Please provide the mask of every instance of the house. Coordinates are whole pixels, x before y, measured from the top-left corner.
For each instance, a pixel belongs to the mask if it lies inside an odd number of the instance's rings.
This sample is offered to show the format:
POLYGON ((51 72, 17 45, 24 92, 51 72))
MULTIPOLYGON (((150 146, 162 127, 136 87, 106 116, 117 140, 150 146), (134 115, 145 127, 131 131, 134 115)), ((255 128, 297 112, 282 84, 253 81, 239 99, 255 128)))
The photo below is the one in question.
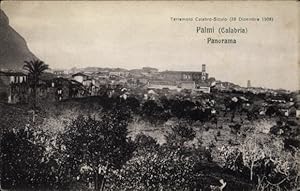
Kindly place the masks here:
POLYGON ((0 102, 13 103, 22 102, 26 102, 28 96, 27 95, 28 86, 27 81, 27 76, 25 73, 19 72, 6 72, 0 71, 0 102))
POLYGON ((64 76, 65 75, 65 71, 63 70, 53 70, 53 74, 57 75, 58 76, 64 76))
POLYGON ((195 91, 200 92, 206 93, 210 93, 210 87, 202 86, 200 86, 196 88, 195 91))
POLYGON ((159 95, 154 91, 153 90, 149 90, 146 95, 145 93, 144 96, 144 100, 158 100, 159 99, 159 95))
POLYGON ((83 80, 82 84, 87 87, 88 87, 92 86, 96 83, 94 79, 88 79, 90 78, 83 80))
POLYGON ((177 81, 178 87, 178 88, 185 89, 189 89, 190 90, 195 89, 196 85, 194 81, 179 81, 178 83, 177 81))
POLYGON ((298 108, 296 111, 296 117, 299 118, 300 118, 300 110, 298 108))
POLYGON ((109 76, 124 77, 128 77, 129 73, 129 72, 122 69, 117 69, 119 68, 115 69, 114 70, 109 72, 109 76))
POLYGON ((289 117, 297 117, 297 110, 294 103, 292 102, 288 102, 290 103, 282 103, 278 104, 279 110, 284 116, 289 117))
POLYGON ((200 83, 196 84, 196 86, 194 90, 194 91, 199 92, 206 93, 210 93, 211 91, 210 84, 206 82, 198 82, 200 83))
POLYGON ((95 79, 95 84, 94 85, 98 87, 103 86, 101 85, 105 85, 109 83, 109 79, 105 77, 97 77, 96 81, 95 79))
MULTIPOLYGON (((79 97, 83 96, 87 94, 85 88, 80 82, 59 77, 47 76, 44 75, 39 81, 36 87, 37 102, 51 102, 58 101, 66 99, 73 97, 79 97)), ((32 86, 28 83, 27 74, 20 72, 4 72, 0 71, 0 102, 13 103, 26 103, 30 102, 33 98, 32 94, 34 90, 32 86)))
POLYGON ((88 79, 88 76, 82 73, 77 73, 72 75, 73 80, 74 80, 78 82, 83 84, 84 81, 88 79))
POLYGON ((98 78, 101 79, 108 79, 109 77, 109 72, 107 71, 101 71, 96 73, 95 72, 94 77, 98 79, 98 78))
POLYGON ((73 75, 72 74, 72 78, 75 82, 76 81, 80 83, 84 86, 89 88, 93 86, 95 86, 97 80, 92 77, 82 73, 77 73, 73 75))
POLYGON ((174 90, 178 90, 177 83, 174 81, 157 80, 152 80, 150 81, 149 81, 147 86, 149 90, 150 89, 165 89, 174 90))
POLYGON ((86 92, 87 92, 83 85, 83 84, 80 83, 74 80, 70 80, 65 78, 57 77, 59 78, 55 78, 46 80, 42 80, 39 84, 38 88, 37 89, 37 95, 38 101, 47 102, 52 102, 59 101, 71 98, 80 97, 81 97, 87 94, 86 92))

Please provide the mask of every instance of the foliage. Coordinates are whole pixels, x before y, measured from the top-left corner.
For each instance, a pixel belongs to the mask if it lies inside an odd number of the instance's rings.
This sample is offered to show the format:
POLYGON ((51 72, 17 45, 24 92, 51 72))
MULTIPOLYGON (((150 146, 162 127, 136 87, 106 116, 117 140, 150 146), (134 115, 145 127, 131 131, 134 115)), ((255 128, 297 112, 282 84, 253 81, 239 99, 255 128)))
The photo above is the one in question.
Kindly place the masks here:
MULTIPOLYGON (((220 179, 226 182, 225 190, 251 190, 255 184, 257 190, 292 190, 299 187, 300 166, 299 137, 298 123, 280 118, 271 118, 260 120, 240 122, 236 119, 235 123, 219 115, 223 107, 215 107, 208 99, 213 99, 227 107, 224 111, 233 115, 238 114, 242 115, 243 101, 234 102, 231 97, 235 96, 240 99, 239 95, 228 96, 228 104, 222 95, 201 95, 197 101, 190 99, 176 98, 153 100, 142 102, 134 96, 123 99, 118 96, 110 97, 106 95, 68 100, 50 105, 37 113, 35 123, 30 125, 33 114, 20 106, 16 107, 4 104, 0 108, 1 146, 2 186, 12 190, 20 188, 38 190, 52 189, 59 190, 87 190, 86 184, 97 181, 95 176, 100 169, 107 181, 105 190, 210 190, 214 187, 220 188, 220 179), (129 137, 127 127, 128 123, 138 126, 129 133, 137 134, 133 142, 129 137), (153 125, 162 125, 151 128, 159 134, 159 138, 148 136, 156 133, 149 132, 149 121, 153 125), (160 145, 156 141, 165 136, 167 143, 160 145), (228 144, 228 140, 233 138, 231 133, 237 136, 233 144, 228 144), (198 127, 195 132, 196 126, 207 127, 207 131, 198 127), (212 109, 218 110, 215 115, 211 114, 212 109), (16 119, 13 115, 20 115, 16 119), (216 129, 212 126, 216 122, 216 129), (131 123, 132 119, 138 120, 131 123), (213 136, 217 137, 214 142, 213 136), (276 119, 278 123, 274 126, 276 119)), ((254 109, 249 108, 245 113, 249 116, 254 109)), ((270 111, 270 116, 279 117, 276 113, 270 111)), ((259 99, 253 95, 248 95, 252 100, 259 99)))
POLYGON ((135 140, 136 141, 134 141, 138 149, 153 150, 158 148, 160 146, 157 143, 157 142, 153 137, 145 135, 146 134, 140 133, 137 136, 136 134, 135 140))
POLYGON ((28 72, 28 75, 31 83, 32 82, 34 84, 38 83, 40 77, 45 70, 49 69, 48 65, 47 65, 42 61, 38 60, 35 60, 31 61, 25 61, 24 60, 25 64, 23 68, 28 72))
POLYGON ((104 114, 100 120, 96 120, 89 117, 80 116, 69 125, 61 137, 62 145, 65 158, 65 162, 64 166, 68 169, 68 173, 71 174, 75 178, 81 176, 81 170, 84 165, 87 169, 91 169, 92 173, 98 173, 98 167, 108 166, 110 168, 120 168, 131 156, 134 149, 134 145, 128 138, 127 126, 128 124, 129 116, 119 111, 112 111, 112 112, 104 114))
POLYGON ((167 144, 175 146, 180 146, 186 142, 188 141, 192 141, 195 138, 196 134, 195 130, 191 127, 189 127, 189 123, 185 121, 179 121, 178 123, 171 127, 171 131, 168 132, 166 136, 166 138, 167 144))
POLYGON ((183 149, 175 150, 167 146, 162 146, 155 151, 149 152, 142 155, 138 154, 133 158, 119 171, 114 171, 110 173, 110 190, 182 190, 186 189, 191 190, 194 188, 209 186, 209 183, 201 185, 201 181, 206 181, 211 178, 205 176, 204 171, 209 171, 210 165, 207 163, 202 151, 187 148, 183 149), (134 174, 134 176, 130 175, 134 174))
POLYGON ((31 61, 25 61, 25 64, 23 68, 28 72, 28 76, 30 85, 33 87, 33 105, 34 109, 36 108, 37 100, 37 86, 39 82, 40 78, 41 75, 48 69, 49 69, 48 65, 47 65, 42 61, 38 60, 35 60, 31 61))
POLYGON ((142 107, 142 115, 144 120, 148 121, 153 124, 157 125, 163 123, 161 122, 165 122, 169 117, 169 114, 166 112, 162 106, 158 105, 158 103, 153 100, 149 100, 145 102, 142 107))
POLYGON ((252 186, 238 177, 233 177, 230 173, 226 172, 218 165, 207 158, 209 150, 201 147, 185 147, 175 148, 167 144, 165 144, 152 151, 140 153, 140 151, 135 152, 135 155, 120 170, 112 171, 109 173, 107 190, 211 190, 210 187, 215 187, 219 188, 221 186, 219 181, 224 178, 227 185, 227 189, 232 190, 238 190, 242 187, 249 191, 252 186))
POLYGON ((47 155, 47 148, 43 145, 45 145, 46 135, 43 131, 36 131, 33 126, 28 125, 24 128, 16 130, 5 131, 2 136, 1 143, 1 155, 2 167, 1 182, 3 188, 23 188, 33 189, 42 188, 55 187, 56 179, 55 175, 51 167, 51 163, 47 155))
POLYGON ((291 190, 299 185, 299 154, 299 149, 294 152, 290 152, 284 148, 284 143, 282 139, 271 136, 268 134, 254 133, 246 138, 240 146, 230 146, 222 147, 219 152, 222 156, 223 161, 222 163, 224 168, 227 168, 241 173, 247 177, 257 185, 257 190, 291 190))

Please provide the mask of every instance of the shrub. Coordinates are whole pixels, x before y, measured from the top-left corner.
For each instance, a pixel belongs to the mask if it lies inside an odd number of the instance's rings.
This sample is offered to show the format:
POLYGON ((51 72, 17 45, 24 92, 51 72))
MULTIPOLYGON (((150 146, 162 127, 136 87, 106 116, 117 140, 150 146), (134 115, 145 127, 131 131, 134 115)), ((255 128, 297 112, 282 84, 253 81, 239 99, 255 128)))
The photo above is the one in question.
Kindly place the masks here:
POLYGON ((102 169, 115 168, 120 168, 130 158, 132 153, 134 150, 134 144, 127 137, 128 133, 127 128, 129 117, 119 111, 112 111, 112 112, 104 114, 101 120, 95 120, 90 117, 87 118, 80 116, 71 123, 66 129, 61 138, 64 149, 65 161, 64 168, 67 169, 67 173, 71 174, 74 179, 81 176, 81 171, 83 167, 91 171, 94 175, 95 188, 98 189, 98 182, 104 181, 104 176, 100 181, 99 171, 102 169))
POLYGON ((2 164, 1 180, 1 184, 3 188, 12 189, 22 188, 23 189, 42 189, 57 187, 56 183, 55 172, 52 167, 56 165, 55 161, 53 161, 47 156, 46 135, 43 131, 36 129, 28 124, 25 128, 15 129, 4 132, 2 136, 1 143, 1 160, 2 164))
POLYGON ((196 136, 196 134, 195 130, 191 127, 190 128, 188 122, 184 121, 180 121, 179 123, 173 126, 172 125, 171 131, 167 133, 166 138, 167 144, 169 144, 175 146, 179 146, 188 141, 192 141, 196 136))

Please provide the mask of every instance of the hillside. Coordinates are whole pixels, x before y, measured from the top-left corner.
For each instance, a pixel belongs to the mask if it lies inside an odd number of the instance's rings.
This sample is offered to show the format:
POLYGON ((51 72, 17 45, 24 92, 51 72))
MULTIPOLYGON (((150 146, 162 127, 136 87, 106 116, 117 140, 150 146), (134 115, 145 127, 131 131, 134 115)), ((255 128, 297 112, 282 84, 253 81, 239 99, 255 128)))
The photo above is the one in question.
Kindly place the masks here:
POLYGON ((24 60, 36 59, 36 56, 30 51, 24 38, 9 25, 9 20, 7 16, 4 12, 5 11, 0 10, 0 46, 1 44, 0 53, 0 69, 4 69, 17 70, 22 69, 23 63, 24 65, 24 60))

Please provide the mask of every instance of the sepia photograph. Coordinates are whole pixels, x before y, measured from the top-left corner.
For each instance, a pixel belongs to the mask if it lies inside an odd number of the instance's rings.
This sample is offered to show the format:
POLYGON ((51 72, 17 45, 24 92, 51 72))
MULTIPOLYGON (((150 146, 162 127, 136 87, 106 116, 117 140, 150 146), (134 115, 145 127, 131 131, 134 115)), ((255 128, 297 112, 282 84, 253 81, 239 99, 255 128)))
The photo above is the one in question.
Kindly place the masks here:
POLYGON ((300 191, 300 2, 298 1, 62 1, 13 1, 5 0, 0 3, 0 191, 244 191, 300 191))

